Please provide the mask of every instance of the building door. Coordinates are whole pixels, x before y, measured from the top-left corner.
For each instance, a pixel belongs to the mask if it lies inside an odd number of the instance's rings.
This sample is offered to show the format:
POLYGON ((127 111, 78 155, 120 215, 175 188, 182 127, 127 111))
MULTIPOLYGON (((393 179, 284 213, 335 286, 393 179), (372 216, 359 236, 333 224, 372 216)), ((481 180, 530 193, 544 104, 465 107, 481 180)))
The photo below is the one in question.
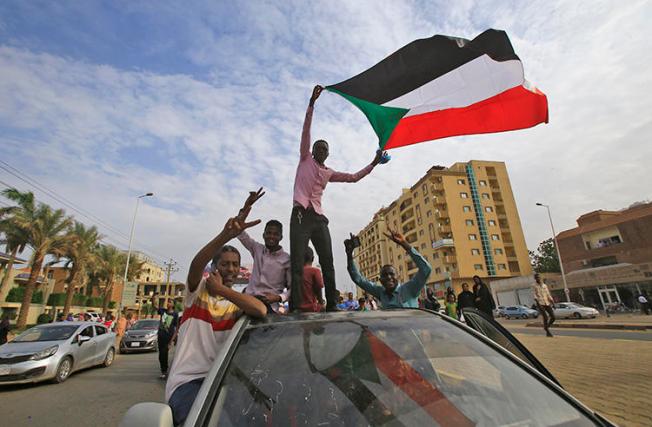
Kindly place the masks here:
POLYGON ((606 306, 614 304, 621 304, 620 296, 615 286, 602 286, 598 288, 599 294, 603 308, 606 309, 606 306))

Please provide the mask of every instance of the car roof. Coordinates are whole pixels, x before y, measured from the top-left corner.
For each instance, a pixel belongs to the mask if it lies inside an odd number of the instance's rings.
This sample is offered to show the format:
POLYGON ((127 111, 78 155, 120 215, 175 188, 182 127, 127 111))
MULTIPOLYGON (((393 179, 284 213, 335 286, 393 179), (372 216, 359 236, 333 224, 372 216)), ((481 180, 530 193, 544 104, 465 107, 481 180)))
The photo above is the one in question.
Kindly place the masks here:
POLYGON ((83 321, 62 321, 60 322, 55 322, 44 324, 36 325, 34 326, 43 327, 54 327, 64 325, 78 326, 89 325, 98 325, 103 326, 102 324, 97 322, 83 321))

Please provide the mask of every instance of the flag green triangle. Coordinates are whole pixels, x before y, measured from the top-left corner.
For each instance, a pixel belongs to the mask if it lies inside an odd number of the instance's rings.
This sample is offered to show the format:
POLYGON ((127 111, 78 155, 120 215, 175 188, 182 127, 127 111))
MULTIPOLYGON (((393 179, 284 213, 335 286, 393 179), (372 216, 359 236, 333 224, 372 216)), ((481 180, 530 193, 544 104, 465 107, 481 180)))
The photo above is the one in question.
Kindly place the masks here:
POLYGON ((384 148, 394 129, 403 116, 409 111, 408 109, 382 106, 347 94, 339 91, 330 86, 325 88, 332 92, 340 95, 352 103, 363 112, 368 119, 372 127, 379 138, 379 144, 380 150, 384 148))

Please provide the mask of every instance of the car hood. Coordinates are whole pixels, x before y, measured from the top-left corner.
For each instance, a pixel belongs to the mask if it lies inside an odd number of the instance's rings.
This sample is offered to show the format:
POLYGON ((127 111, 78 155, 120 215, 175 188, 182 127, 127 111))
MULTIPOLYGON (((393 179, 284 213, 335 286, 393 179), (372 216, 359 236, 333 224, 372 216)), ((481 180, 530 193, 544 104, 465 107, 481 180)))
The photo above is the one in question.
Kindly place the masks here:
POLYGON ((143 335, 151 333, 157 333, 157 329, 131 329, 126 332, 126 335, 143 335))
POLYGON ((11 342, 0 346, 0 354, 4 359, 10 355, 17 355, 32 354, 40 351, 50 347, 54 345, 62 345, 66 340, 60 341, 51 341, 29 342, 11 342))

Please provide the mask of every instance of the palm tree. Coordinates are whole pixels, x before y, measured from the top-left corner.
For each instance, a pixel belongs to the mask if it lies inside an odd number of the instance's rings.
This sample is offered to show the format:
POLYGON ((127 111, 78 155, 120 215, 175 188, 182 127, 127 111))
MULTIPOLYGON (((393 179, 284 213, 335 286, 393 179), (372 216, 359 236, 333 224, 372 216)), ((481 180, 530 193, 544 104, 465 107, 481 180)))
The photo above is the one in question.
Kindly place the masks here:
POLYGON ((39 203, 35 210, 21 209, 16 213, 13 220, 17 226, 25 230, 28 238, 28 243, 34 251, 31 258, 31 269, 17 322, 17 328, 22 328, 26 325, 32 297, 44 260, 47 255, 61 256, 72 239, 66 231, 72 224, 72 219, 66 215, 63 209, 54 210, 46 204, 39 203))
POLYGON ((8 291, 8 282, 17 256, 24 251, 28 243, 28 236, 25 230, 17 225, 14 220, 17 213, 22 210, 29 211, 34 211, 35 207, 34 196, 32 192, 28 192, 22 193, 14 188, 10 188, 2 191, 3 196, 17 203, 17 206, 0 208, 0 233, 4 237, 0 240, 0 244, 4 244, 6 252, 10 253, 10 259, 4 268, 5 272, 0 287, 0 302, 3 301, 8 291))
POLYGON ((72 264, 70 273, 66 281, 67 285, 66 298, 63 313, 64 319, 70 311, 74 294, 75 288, 82 285, 89 264, 95 263, 97 259, 97 249, 99 242, 103 236, 100 234, 95 226, 88 228, 81 222, 76 221, 70 230, 70 234, 72 238, 71 244, 65 249, 64 256, 68 259, 67 268, 72 264))
MULTIPOLYGON (((95 275, 104 283, 104 288, 102 293, 103 299, 103 314, 106 315, 108 311, 108 307, 114 287, 116 282, 122 279, 122 275, 124 271, 126 259, 126 254, 122 251, 110 245, 100 245, 98 252, 98 256, 100 260, 99 264, 99 268, 95 275)), ((134 277, 142 272, 144 261, 141 261, 134 257, 130 257, 127 275, 128 280, 134 277)))

